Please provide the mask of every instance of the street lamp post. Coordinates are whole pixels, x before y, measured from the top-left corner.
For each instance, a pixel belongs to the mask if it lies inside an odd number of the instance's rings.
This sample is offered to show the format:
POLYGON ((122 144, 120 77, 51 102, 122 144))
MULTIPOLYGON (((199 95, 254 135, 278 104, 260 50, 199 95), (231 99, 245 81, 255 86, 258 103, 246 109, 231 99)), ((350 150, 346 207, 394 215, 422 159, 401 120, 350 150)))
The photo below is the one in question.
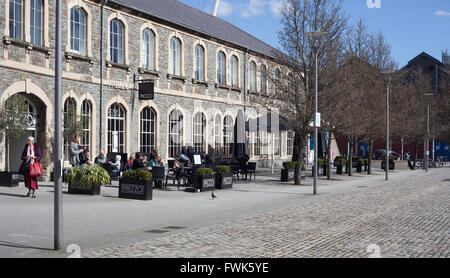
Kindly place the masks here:
MULTIPOLYGON (((318 133, 317 125, 318 103, 318 51, 319 47, 318 45, 315 49, 315 86, 314 109, 315 113, 314 118, 314 171, 313 194, 317 194, 317 186, 318 166, 318 154, 317 150, 318 146, 318 139, 317 141, 318 133)), ((304 34, 309 37, 318 38, 326 36, 329 33, 325 32, 308 32, 304 34)))
POLYGON ((389 165, 390 151, 390 147, 389 140, 390 142, 389 117, 389 108, 390 90, 389 85, 390 87, 391 78, 391 74, 395 71, 386 71, 382 73, 389 74, 389 76, 386 91, 386 148, 385 167, 385 171, 386 171, 385 175, 385 179, 387 182, 389 175, 389 165))
POLYGON ((430 111, 430 97, 434 96, 434 94, 430 93, 424 95, 428 98, 427 101, 427 110, 426 133, 426 140, 425 149, 426 147, 425 154, 425 171, 428 172, 429 154, 429 146, 430 134, 429 125, 430 119, 429 115, 430 111))

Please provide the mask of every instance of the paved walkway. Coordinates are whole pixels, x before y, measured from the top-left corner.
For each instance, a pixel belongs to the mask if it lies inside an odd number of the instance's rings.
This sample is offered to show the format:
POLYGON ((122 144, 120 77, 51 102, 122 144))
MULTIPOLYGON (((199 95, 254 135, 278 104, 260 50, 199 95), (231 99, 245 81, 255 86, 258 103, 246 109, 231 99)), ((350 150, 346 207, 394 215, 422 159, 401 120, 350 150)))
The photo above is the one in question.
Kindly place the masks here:
POLYGON ((382 185, 373 187, 369 184, 362 186, 359 190, 348 193, 334 193, 316 196, 303 201, 298 205, 219 224, 203 227, 194 231, 174 233, 124 246, 109 248, 84 254, 85 257, 370 257, 449 257, 450 235, 449 217, 450 201, 450 171, 446 170, 432 170, 431 173, 418 175, 382 185))

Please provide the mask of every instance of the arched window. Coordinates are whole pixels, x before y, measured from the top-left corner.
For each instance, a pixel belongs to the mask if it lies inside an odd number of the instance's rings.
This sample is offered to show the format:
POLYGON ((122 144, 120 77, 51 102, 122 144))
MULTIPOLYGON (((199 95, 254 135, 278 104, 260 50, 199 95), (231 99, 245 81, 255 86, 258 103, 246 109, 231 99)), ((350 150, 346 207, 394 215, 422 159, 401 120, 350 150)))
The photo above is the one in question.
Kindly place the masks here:
POLYGON ((88 100, 84 100, 82 104, 81 115, 80 114, 82 132, 81 135, 81 140, 80 145, 89 150, 91 150, 91 135, 92 113, 92 105, 90 101, 88 100))
POLYGON ((280 83, 279 85, 280 79, 280 72, 278 68, 276 70, 275 68, 274 77, 274 91, 276 95, 279 91, 280 83))
POLYGON ((170 67, 170 72, 171 74, 180 76, 181 74, 181 42, 178 38, 174 37, 172 37, 170 41, 170 62, 171 60, 170 67))
POLYGON ((222 136, 221 127, 222 120, 220 115, 218 113, 215 118, 215 130, 214 128, 215 134, 215 153, 217 154, 216 157, 218 156, 219 152, 220 149, 221 151, 221 140, 222 136))
POLYGON ((294 74, 290 73, 288 75, 288 90, 290 93, 294 93, 295 92, 294 89, 295 91, 294 84, 294 80, 293 75, 294 74))
POLYGON ((86 26, 86 14, 81 7, 73 7, 70 12, 70 49, 74 52, 81 55, 86 55, 86 33, 87 35, 86 26))
POLYGON ((108 112, 108 152, 114 152, 125 153, 125 140, 126 136, 125 132, 126 118, 126 113, 124 108, 118 103, 114 103, 109 107, 108 112))
POLYGON ((286 141, 287 153, 285 153, 289 156, 293 155, 294 141, 294 135, 295 135, 294 131, 289 131, 287 132, 286 141))
POLYGON ((199 112, 197 113, 196 113, 194 117, 193 128, 193 145, 194 149, 196 152, 200 152, 205 151, 205 144, 206 124, 206 119, 203 113, 199 112))
POLYGON ((225 52, 220 51, 218 52, 217 61, 217 80, 220 85, 226 85, 226 57, 224 53, 225 52))
POLYGON ((204 62, 205 58, 204 54, 204 50, 203 46, 199 45, 196 45, 195 48, 195 79, 200 81, 204 81, 204 62))
POLYGON ((143 39, 142 44, 142 66, 146 69, 151 70, 155 70, 155 35, 153 31, 147 28, 143 30, 142 37, 143 39))
POLYGON ((262 94, 266 94, 266 69, 265 65, 261 65, 260 68, 260 84, 261 92, 262 94))
POLYGON ((142 111, 141 109, 140 118, 140 152, 147 153, 151 153, 156 147, 156 125, 157 115, 154 109, 150 107, 145 107, 142 111))
POLYGON ((252 61, 250 64, 249 71, 249 75, 250 91, 255 92, 256 92, 256 81, 257 77, 256 72, 256 63, 252 61))
POLYGON ((223 130, 224 134, 223 135, 223 140, 224 152, 223 152, 225 156, 229 156, 230 155, 232 139, 233 139, 233 121, 231 116, 227 116, 224 118, 223 127, 224 127, 223 130))
POLYGON ((238 78, 239 74, 238 69, 238 59, 234 54, 231 58, 231 86, 234 87, 239 87, 238 82, 238 78))
POLYGON ((124 62, 124 26, 118 19, 114 19, 110 21, 110 54, 111 62, 123 64, 124 62))
POLYGON ((177 158, 180 153, 183 142, 183 117, 182 113, 178 110, 174 110, 170 113, 169 118, 169 147, 168 149, 170 158, 177 158))
POLYGON ((42 21, 43 23, 42 14, 43 16, 42 9, 43 5, 42 4, 42 0, 30 0, 30 33, 31 43, 40 46, 42 45, 42 21))
POLYGON ((23 38, 23 9, 24 5, 23 0, 9 0, 9 36, 14 39, 18 40, 22 40, 23 38))
POLYGON ((77 133, 78 126, 77 128, 76 114, 76 103, 74 98, 67 98, 64 103, 63 112, 64 137, 63 152, 66 161, 70 159, 69 151, 69 147, 71 142, 74 135, 81 135, 77 133))

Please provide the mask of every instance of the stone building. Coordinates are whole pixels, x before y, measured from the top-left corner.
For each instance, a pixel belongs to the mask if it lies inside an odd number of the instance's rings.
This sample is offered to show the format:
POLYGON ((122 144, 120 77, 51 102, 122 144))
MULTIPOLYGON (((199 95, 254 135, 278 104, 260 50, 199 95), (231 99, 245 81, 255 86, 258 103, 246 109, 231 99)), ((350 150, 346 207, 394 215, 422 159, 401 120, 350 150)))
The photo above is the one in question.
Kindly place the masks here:
MULTIPOLYGON (((68 121, 69 111, 75 111, 77 119, 82 120, 82 144, 90 150, 92 160, 101 147, 106 152, 134 153, 139 151, 148 152, 155 147, 165 160, 175 157, 183 145, 192 146, 198 151, 204 150, 215 156, 227 156, 232 138, 232 130, 238 110, 246 107, 246 119, 255 119, 263 115, 265 111, 253 104, 245 103, 245 93, 265 94, 274 89, 263 73, 286 70, 277 63, 277 50, 227 22, 173 0, 110 0, 105 4, 103 30, 104 40, 101 46, 101 1, 79 0, 62 0, 63 18, 63 78, 62 82, 64 115, 68 121), (138 100, 138 86, 134 79, 155 80, 155 96, 153 100, 138 100), (100 94, 100 49, 104 50, 104 73, 102 98, 100 94)), ((52 168, 52 151, 54 122, 55 4, 55 0, 1 0, 0 5, 0 28, 3 32, 0 48, 0 105, 4 105, 11 95, 19 94, 25 97, 29 106, 28 116, 30 120, 28 131, 23 137, 7 146, 3 139, 0 143, 0 169, 5 169, 9 165, 13 172, 20 164, 20 153, 29 134, 35 137, 42 150, 44 169, 49 172, 52 168), (6 158, 7 150, 11 158, 9 163, 6 158)), ((281 132, 274 136, 262 129, 248 134, 251 158, 266 166, 273 152, 277 163, 290 158, 292 151, 293 132, 281 132)), ((67 165, 67 142, 64 142, 64 159, 67 165)))

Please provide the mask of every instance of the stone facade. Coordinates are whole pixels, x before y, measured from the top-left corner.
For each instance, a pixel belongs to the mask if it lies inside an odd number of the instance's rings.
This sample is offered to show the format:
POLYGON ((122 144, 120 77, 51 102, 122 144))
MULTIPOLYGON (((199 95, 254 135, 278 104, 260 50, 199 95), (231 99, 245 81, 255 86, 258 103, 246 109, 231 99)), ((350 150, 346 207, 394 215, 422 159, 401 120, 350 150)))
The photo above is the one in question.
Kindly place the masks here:
MULTIPOLYGON (((183 114, 184 145, 192 145, 192 126, 195 113, 204 112, 206 119, 206 142, 209 151, 214 148, 215 118, 217 114, 221 115, 223 126, 223 118, 229 114, 234 122, 238 109, 244 108, 244 69, 245 53, 242 49, 225 44, 221 44, 215 39, 191 34, 183 28, 177 29, 160 22, 150 20, 110 6, 105 6, 104 39, 103 47, 99 44, 101 27, 100 16, 101 9, 99 3, 92 1, 68 0, 62 1, 63 16, 62 21, 63 75, 62 88, 64 96, 63 103, 70 96, 76 101, 78 115, 80 115, 83 100, 88 100, 92 107, 91 138, 90 147, 92 159, 101 148, 108 150, 107 123, 107 112, 111 104, 118 102, 126 111, 124 152, 129 154, 140 151, 140 111, 147 106, 151 106, 157 114, 156 135, 156 147, 164 160, 168 160, 168 123, 169 113, 174 109, 180 110, 183 114), (87 13, 88 35, 88 50, 86 56, 80 56, 70 51, 68 39, 70 8, 79 5, 87 13), (109 61, 109 21, 116 18, 122 21, 125 27, 125 65, 117 65, 109 61), (141 35, 144 25, 155 33, 155 52, 156 67, 154 71, 141 70, 141 35), (182 65, 181 76, 169 76, 169 42, 174 35, 182 42, 182 65), (155 79, 155 98, 151 101, 138 100, 137 84, 133 83, 133 77, 140 79, 155 79), (195 46, 199 43, 205 47, 205 82, 195 82, 194 77, 195 46), (226 55, 227 86, 217 86, 217 51, 223 51, 226 55), (237 55, 239 63, 239 88, 230 88, 230 59, 232 55, 237 55), (104 49, 105 64, 104 69, 103 105, 100 107, 100 47, 104 49), (100 112, 104 120, 100 131, 100 112), (102 136, 102 145, 100 146, 100 136, 102 136)), ((8 0, 1 0, 0 5, 0 30, 4 30, 0 54, 0 105, 3 105, 9 96, 20 93, 28 97, 39 109, 41 122, 36 135, 44 153, 44 165, 49 171, 52 167, 51 156, 54 124, 53 119, 54 88, 55 42, 54 28, 56 15, 54 0, 45 0, 43 10, 48 16, 48 30, 44 34, 44 45, 39 47, 31 45, 27 40, 17 41, 9 38, 8 23, 8 0)), ((257 62, 258 68, 261 63, 268 65, 269 70, 275 66, 274 62, 263 58, 255 53, 251 53, 248 58, 257 62)), ((281 154, 276 157, 279 166, 280 161, 289 158, 286 154, 286 133, 281 133, 281 154)), ((257 117, 263 114, 263 110, 247 104, 247 117, 257 117)), ((5 144, 3 140, 0 144, 0 169, 5 168, 5 144)))

